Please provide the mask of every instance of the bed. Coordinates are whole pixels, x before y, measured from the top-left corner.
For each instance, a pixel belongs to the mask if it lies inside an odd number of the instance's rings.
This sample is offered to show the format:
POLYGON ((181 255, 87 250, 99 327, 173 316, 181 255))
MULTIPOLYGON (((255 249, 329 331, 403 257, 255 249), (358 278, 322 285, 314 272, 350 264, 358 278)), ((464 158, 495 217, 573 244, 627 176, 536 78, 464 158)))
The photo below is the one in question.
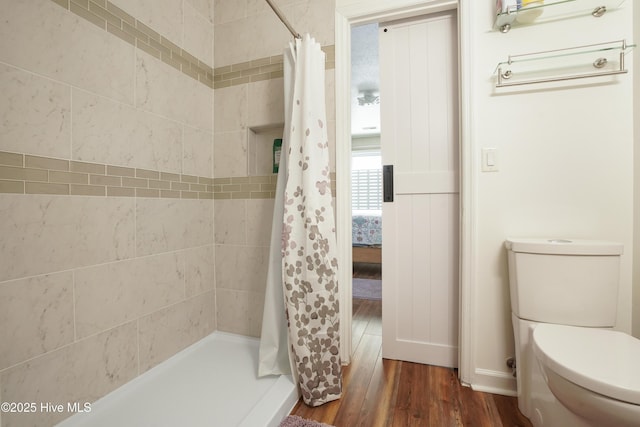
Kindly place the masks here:
POLYGON ((382 231, 382 215, 381 211, 353 211, 352 216, 352 235, 353 255, 352 253, 353 262, 372 263, 381 263, 382 231))

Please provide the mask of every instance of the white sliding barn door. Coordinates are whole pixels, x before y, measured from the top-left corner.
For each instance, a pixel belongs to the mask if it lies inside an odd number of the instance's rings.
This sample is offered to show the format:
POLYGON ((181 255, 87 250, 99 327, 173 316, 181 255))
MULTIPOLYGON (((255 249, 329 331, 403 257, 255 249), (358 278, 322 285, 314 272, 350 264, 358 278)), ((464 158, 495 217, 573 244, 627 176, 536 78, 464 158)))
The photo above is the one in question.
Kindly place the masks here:
POLYGON ((459 168, 457 30, 456 15, 453 11, 380 26, 381 136, 383 165, 394 165, 394 202, 383 203, 383 357, 388 358, 451 367, 457 366, 458 332, 459 246, 459 168))

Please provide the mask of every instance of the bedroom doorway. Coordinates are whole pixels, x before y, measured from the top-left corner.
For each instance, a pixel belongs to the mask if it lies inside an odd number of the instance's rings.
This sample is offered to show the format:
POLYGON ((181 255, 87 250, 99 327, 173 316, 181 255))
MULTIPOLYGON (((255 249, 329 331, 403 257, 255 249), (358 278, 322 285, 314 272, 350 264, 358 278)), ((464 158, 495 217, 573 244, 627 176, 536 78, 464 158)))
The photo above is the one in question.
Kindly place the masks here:
MULTIPOLYGON (((458 77, 460 97, 459 110, 459 129, 460 170, 465 171, 459 175, 460 195, 459 223, 460 249, 458 254, 460 275, 458 296, 460 301, 458 338, 459 342, 459 377, 464 384, 472 384, 474 376, 475 330, 473 325, 475 280, 473 273, 476 269, 476 236, 473 221, 476 209, 474 193, 476 178, 472 173, 475 156, 470 147, 474 146, 473 133, 463 131, 470 129, 473 122, 471 113, 472 107, 470 63, 473 59, 472 40, 469 10, 474 9, 467 3, 460 4, 455 0, 421 0, 417 1, 397 0, 386 2, 354 2, 350 0, 337 0, 335 17, 336 63, 335 77, 336 115, 336 154, 335 158, 337 178, 340 184, 336 196, 337 227, 348 232, 338 233, 339 262, 343 265, 351 265, 352 246, 351 237, 351 185, 343 184, 349 180, 351 155, 351 106, 352 102, 351 75, 351 31, 353 27, 375 22, 383 22, 432 14, 444 11, 462 9, 458 15, 459 55, 458 77)), ((345 364, 349 364, 354 356, 352 333, 352 310, 342 310, 340 328, 342 339, 340 355, 345 364)), ((340 301, 342 307, 352 307, 351 286, 341 286, 340 301)), ((352 275, 350 269, 342 268, 339 274, 341 283, 348 283, 352 275)))
POLYGON ((458 315, 459 215, 458 164, 459 160, 457 82, 457 18, 455 10, 382 24, 375 23, 351 27, 351 85, 352 207, 353 313, 352 330, 354 346, 366 334, 375 334, 382 342, 382 357, 452 367, 458 366, 458 315), (385 164, 395 164, 395 203, 382 203, 382 159, 385 164), (372 303, 362 286, 375 275, 380 284, 380 300, 372 303), (378 241, 371 241, 378 234, 378 241))
POLYGON ((364 335, 371 339, 382 341, 382 168, 380 134, 379 63, 378 56, 378 24, 369 24, 352 28, 351 35, 351 93, 351 200, 352 236, 352 333, 354 348, 364 335))

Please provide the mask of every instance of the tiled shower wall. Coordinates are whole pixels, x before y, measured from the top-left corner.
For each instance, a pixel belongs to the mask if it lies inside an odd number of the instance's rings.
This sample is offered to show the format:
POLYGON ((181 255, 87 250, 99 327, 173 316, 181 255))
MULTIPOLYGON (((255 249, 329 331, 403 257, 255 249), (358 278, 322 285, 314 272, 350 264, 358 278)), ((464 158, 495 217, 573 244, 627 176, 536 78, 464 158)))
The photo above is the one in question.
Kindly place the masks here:
MULTIPOLYGON (((0 219, 0 400, 10 402, 92 402, 216 329, 214 280, 213 195, 222 191, 213 180, 213 0, 91 0, 41 0, 17 1, 2 0, 0 27, 0 219)), ((38 412, 34 414, 2 413, 1 426, 50 425, 71 414, 38 412)))
MULTIPOLYGON (((274 137, 281 137, 284 118, 282 63, 283 48, 293 38, 264 0, 216 0, 214 13, 215 55, 214 79, 215 99, 214 178, 250 179, 254 175, 263 175, 271 169, 271 145, 274 137)), ((216 284, 218 307, 218 329, 253 336, 260 336, 274 199, 259 200, 244 198, 237 200, 215 199, 216 284)), ((333 54, 335 0, 281 0, 276 2, 296 30, 302 34, 309 32, 322 46, 326 54, 325 82, 328 129, 333 171, 333 161, 335 148, 334 55, 333 54)))
MULTIPOLYGON (((96 400, 215 329, 256 336, 260 333, 275 182, 270 170, 270 141, 282 131, 283 117, 282 47, 292 38, 262 0, 110 0, 31 0, 25 3, 4 1, 0 29, 0 88, 6 101, 0 104, 0 334, 0 401, 83 402, 96 400)), ((332 157, 334 149, 333 52, 333 0, 277 1, 299 32, 312 32, 327 53, 327 110, 332 157)), ((38 413, 30 415, 0 414, 0 426, 50 425, 71 414, 38 413)))

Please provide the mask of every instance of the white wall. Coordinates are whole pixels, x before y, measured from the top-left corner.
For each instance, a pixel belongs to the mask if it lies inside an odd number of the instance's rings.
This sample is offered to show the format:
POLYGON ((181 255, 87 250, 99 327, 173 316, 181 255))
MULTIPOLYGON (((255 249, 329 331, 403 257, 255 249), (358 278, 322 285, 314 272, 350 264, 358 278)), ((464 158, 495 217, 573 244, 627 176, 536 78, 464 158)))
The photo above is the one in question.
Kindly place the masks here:
MULTIPOLYGON (((588 17, 563 20, 525 28, 513 29, 508 35, 493 31, 493 2, 462 1, 460 5, 463 39, 463 48, 465 72, 470 77, 468 122, 463 129, 466 156, 473 164, 462 174, 471 174, 471 199, 476 202, 471 222, 474 259, 470 279, 472 300, 468 317, 472 319, 471 375, 467 378, 476 388, 504 392, 513 392, 515 385, 504 360, 514 354, 513 333, 511 324, 507 266, 503 242, 508 236, 585 238, 621 241, 625 247, 622 263, 618 327, 627 332, 631 327, 631 297, 633 212, 633 79, 628 75, 609 80, 578 81, 553 90, 546 86, 525 86, 519 92, 505 95, 494 88, 493 72, 498 62, 506 59, 508 55, 622 39, 632 39, 632 2, 626 2, 623 10, 608 14, 599 19, 588 17), (500 171, 496 173, 479 172, 480 151, 483 146, 498 149, 500 171)), ((353 0, 337 0, 337 11, 349 11, 360 2, 353 0)), ((411 2, 406 0, 385 1, 385 7, 411 8, 411 2)))
POLYGON ((573 46, 632 37, 630 2, 626 2, 625 9, 594 20, 591 16, 565 20, 527 28, 514 29, 507 34, 489 31, 492 15, 490 1, 485 6, 475 5, 472 15, 476 25, 474 74, 478 79, 473 83, 474 117, 471 131, 475 151, 485 147, 496 147, 499 153, 500 173, 480 173, 477 177, 477 300, 476 367, 497 371, 504 370, 504 358, 512 352, 506 255, 501 243, 509 236, 588 238, 621 241, 626 248, 622 263, 618 327, 628 332, 631 326, 631 285, 633 210, 633 171, 632 76, 617 77, 614 84, 596 84, 607 80, 578 81, 558 90, 528 87, 521 92, 502 96, 493 86, 490 74, 497 62, 505 59, 507 55, 573 46))
POLYGON ((492 371, 505 371, 504 359, 513 352, 512 329, 510 323, 506 254, 502 244, 507 236, 585 238, 621 241, 626 247, 622 262, 618 328, 630 332, 633 211, 633 173, 632 78, 628 75, 616 78, 614 84, 597 84, 608 80, 577 81, 559 90, 546 90, 545 86, 523 87, 522 92, 504 95, 494 89, 491 75, 496 63, 510 55, 615 40, 632 37, 631 2, 625 4, 625 9, 594 20, 591 16, 565 20, 527 28, 514 29, 507 34, 489 31, 492 15, 491 1, 484 5, 474 4, 471 13, 476 27, 473 50, 476 54, 474 68, 473 97, 472 150, 478 151, 483 147, 498 148, 500 166, 499 173, 481 173, 477 174, 477 238, 476 343, 475 367, 492 371))

